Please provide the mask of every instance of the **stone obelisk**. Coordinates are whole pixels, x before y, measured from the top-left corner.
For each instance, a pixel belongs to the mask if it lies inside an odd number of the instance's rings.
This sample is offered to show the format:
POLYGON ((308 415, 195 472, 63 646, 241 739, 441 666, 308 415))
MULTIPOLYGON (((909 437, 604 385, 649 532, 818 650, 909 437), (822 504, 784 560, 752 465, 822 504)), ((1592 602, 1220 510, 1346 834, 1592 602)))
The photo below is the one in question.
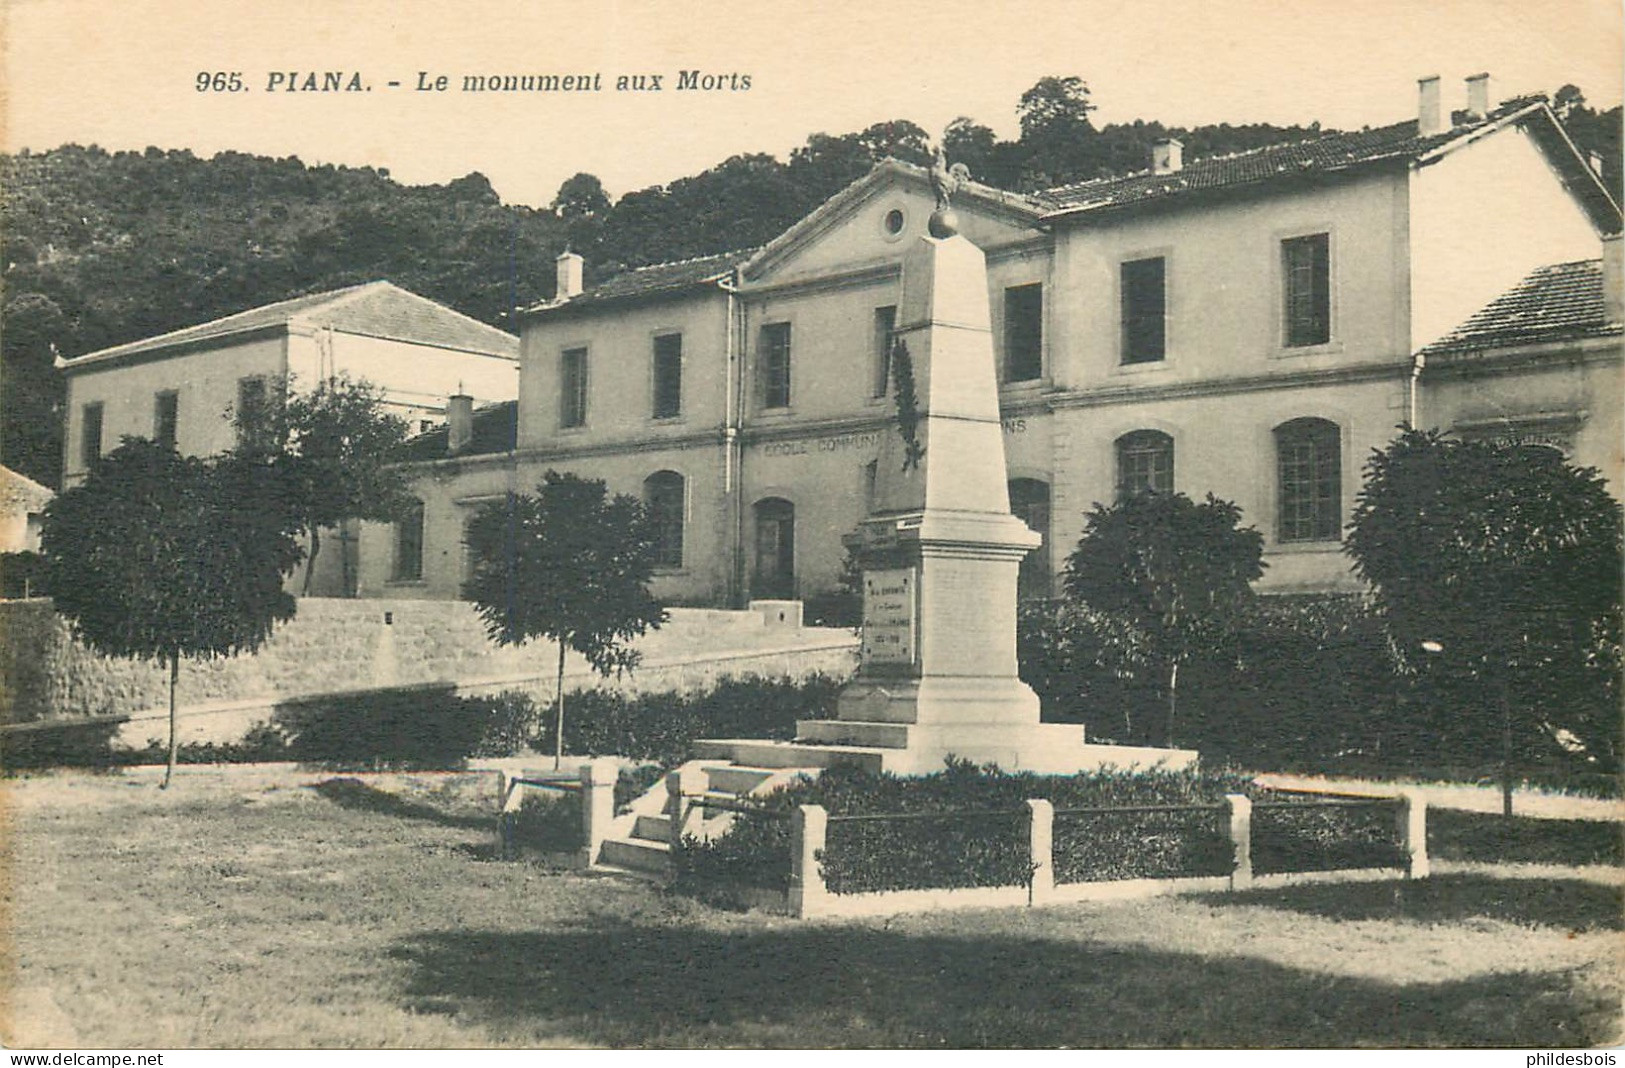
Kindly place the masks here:
POLYGON ((840 696, 836 720, 801 724, 800 740, 903 748, 904 754, 887 753, 886 768, 903 773, 935 772, 949 755, 1011 769, 1072 770, 1082 755, 1083 730, 1076 726, 1040 726, 1039 699, 1017 675, 1016 640, 1017 577, 1020 560, 1042 540, 1010 512, 984 253, 960 233, 946 196, 954 183, 940 157, 935 172, 939 200, 929 230, 904 256, 896 343, 893 353, 898 425, 886 433, 877 464, 875 510, 851 542, 863 571, 864 619, 860 671, 840 696))
POLYGON ((864 613, 859 672, 840 694, 836 719, 799 722, 795 742, 737 739, 696 741, 696 755, 767 767, 821 767, 843 762, 904 775, 940 771, 949 757, 1016 770, 1061 774, 1102 767, 1184 766, 1197 758, 1195 752, 1086 744, 1083 725, 1040 723, 1040 700, 1018 676, 1016 651, 1018 564, 1042 539, 1010 513, 984 254, 960 234, 948 198, 960 179, 948 170, 940 152, 932 175, 938 198, 929 233, 905 253, 893 363, 897 424, 885 432, 876 470, 875 509, 850 541, 863 573, 864 613))

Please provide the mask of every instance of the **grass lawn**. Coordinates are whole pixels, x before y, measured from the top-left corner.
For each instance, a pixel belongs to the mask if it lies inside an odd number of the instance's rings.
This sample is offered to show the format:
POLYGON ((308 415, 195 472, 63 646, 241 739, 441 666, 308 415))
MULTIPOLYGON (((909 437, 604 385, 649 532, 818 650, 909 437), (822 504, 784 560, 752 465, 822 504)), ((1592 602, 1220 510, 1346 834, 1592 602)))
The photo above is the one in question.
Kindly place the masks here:
POLYGON ((713 911, 637 882, 494 862, 490 777, 393 776, 280 782, 222 775, 182 776, 167 794, 128 777, 61 774, 4 783, 5 973, 0 975, 0 1037, 9 1047, 782 1046, 1584 1046, 1619 1040, 1621 898, 1613 867, 1472 867, 1411 884, 1356 884, 1136 902, 819 923, 713 911))

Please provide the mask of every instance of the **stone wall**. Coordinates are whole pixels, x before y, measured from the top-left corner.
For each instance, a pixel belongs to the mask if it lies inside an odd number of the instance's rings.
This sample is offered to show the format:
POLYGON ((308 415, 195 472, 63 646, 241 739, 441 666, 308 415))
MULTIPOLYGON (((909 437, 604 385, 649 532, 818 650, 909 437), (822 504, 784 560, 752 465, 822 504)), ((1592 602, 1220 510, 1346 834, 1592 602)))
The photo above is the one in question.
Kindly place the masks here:
MULTIPOLYGON (((523 690, 550 701, 557 656, 548 642, 504 649, 489 641, 473 607, 462 602, 349 600, 302 598, 296 619, 281 627, 258 653, 229 659, 182 662, 177 693, 185 740, 233 741, 255 723, 268 720, 277 703, 290 698, 440 683, 470 694, 523 690)), ((127 720, 120 740, 138 746, 167 732, 167 674, 161 665, 101 657, 74 640, 48 600, 0 602, 0 714, 7 725, 117 717, 127 720)), ((607 684, 638 691, 703 689, 722 677, 751 674, 795 678, 818 671, 846 675, 855 665, 856 640, 849 631, 769 625, 760 613, 672 609, 670 622, 639 642, 643 665, 623 679, 604 681, 573 653, 567 660, 567 687, 577 689, 607 684)))

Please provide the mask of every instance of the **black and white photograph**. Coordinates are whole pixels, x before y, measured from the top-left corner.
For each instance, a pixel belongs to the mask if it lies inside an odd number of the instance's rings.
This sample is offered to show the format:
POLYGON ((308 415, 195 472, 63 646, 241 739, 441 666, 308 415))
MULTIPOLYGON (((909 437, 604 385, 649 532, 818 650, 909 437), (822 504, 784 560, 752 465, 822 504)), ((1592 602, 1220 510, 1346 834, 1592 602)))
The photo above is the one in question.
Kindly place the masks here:
POLYGON ((1323 1049, 1523 1066, 1612 1066, 1625 1033, 1625 799, 1621 799, 1625 456, 1625 284, 1621 263, 1625 18, 1615 0, 1008 1, 913 4, 515 0, 0 0, 0 1043, 10 1064, 177 1066, 292 1049, 342 1064, 374 1051, 741 1049, 1071 1049, 1128 1063, 1323 1049))

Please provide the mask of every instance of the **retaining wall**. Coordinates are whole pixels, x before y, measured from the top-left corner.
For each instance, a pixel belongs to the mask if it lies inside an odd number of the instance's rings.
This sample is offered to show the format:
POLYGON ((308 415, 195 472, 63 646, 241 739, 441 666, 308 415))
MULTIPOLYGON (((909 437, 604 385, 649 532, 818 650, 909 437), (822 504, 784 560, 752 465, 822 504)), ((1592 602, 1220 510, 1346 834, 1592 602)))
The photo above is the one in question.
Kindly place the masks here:
MULTIPOLYGON (((182 661, 177 690, 183 741, 234 741, 288 698, 447 683, 468 694, 522 690, 551 701, 557 648, 546 641, 506 649, 490 642, 473 606, 463 602, 300 599, 298 613, 255 654, 211 661, 182 661)), ((126 719, 118 740, 137 746, 167 734, 167 672, 159 664, 102 657, 73 639, 47 599, 0 602, 0 722, 10 725, 106 718, 126 719)), ((848 631, 769 623, 761 612, 671 608, 668 624, 639 641, 643 665, 621 679, 603 679, 572 653, 567 659, 566 685, 573 690, 605 685, 634 691, 701 690, 729 676, 802 677, 814 673, 849 674, 856 665, 856 638, 848 631)))

